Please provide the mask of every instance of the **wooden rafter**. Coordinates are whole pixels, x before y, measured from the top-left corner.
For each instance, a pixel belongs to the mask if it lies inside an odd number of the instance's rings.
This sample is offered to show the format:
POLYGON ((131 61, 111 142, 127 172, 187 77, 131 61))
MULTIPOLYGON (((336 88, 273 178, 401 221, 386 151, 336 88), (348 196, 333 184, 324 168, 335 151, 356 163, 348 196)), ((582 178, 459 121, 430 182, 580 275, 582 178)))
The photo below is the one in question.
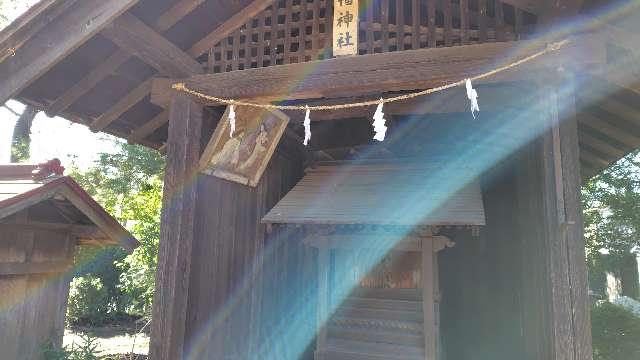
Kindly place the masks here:
MULTIPOLYGON (((150 28, 129 13, 116 20, 113 25, 101 33, 123 48, 111 57, 116 57, 115 61, 105 62, 105 66, 95 70, 85 78, 86 82, 82 87, 78 86, 61 104, 66 107, 79 98, 83 94, 111 73, 129 58, 123 53, 134 54, 139 57, 164 75, 175 77, 183 77, 202 73, 202 67, 193 59, 201 55, 195 46, 185 53, 166 40, 159 34, 170 27, 181 18, 194 9, 203 1, 190 0, 179 3, 157 20, 154 27, 150 28)), ((146 89, 147 83, 145 82, 134 89, 95 121, 90 128, 102 131, 150 93, 150 89, 146 89)), ((225 22, 204 39, 223 38, 253 17, 254 12, 260 7, 265 8, 269 6, 269 1, 265 2, 257 0, 242 11, 225 22)), ((165 124, 168 120, 168 113, 163 112, 153 118, 150 122, 135 130, 127 139, 131 142, 139 142, 165 124)))
POLYGON ((640 146, 640 137, 636 136, 629 132, 609 124, 609 123, 589 113, 581 113, 579 116, 581 126, 584 126, 589 128, 615 140, 629 147, 634 148, 640 146))
POLYGON ((541 11, 541 2, 534 0, 501 0, 501 2, 514 6, 516 8, 535 14, 539 14, 541 11))
POLYGON ((620 149, 613 145, 596 137, 591 135, 584 131, 581 131, 579 135, 582 143, 586 144, 592 148, 612 158, 618 159, 624 156, 627 151, 620 149))
POLYGON ((597 106, 606 111, 617 116, 618 117, 636 125, 640 125, 640 110, 636 108, 621 102, 611 97, 600 100, 597 106))
MULTIPOLYGON (((95 68, 81 80, 66 91, 46 109, 46 113, 50 116, 56 116, 65 110, 104 79, 115 72, 118 68, 132 57, 128 52, 119 48, 116 52, 95 68)), ((181 0, 158 18, 152 27, 157 33, 163 33, 167 31, 183 18, 207 0, 181 0)))
MULTIPOLYGON (((547 45, 537 41, 521 41, 509 43, 494 43, 394 52, 309 62, 223 73, 194 76, 184 81, 188 87, 216 97, 236 99, 257 99, 261 101, 359 96, 387 92, 430 88, 453 82, 482 73, 488 69, 523 57, 547 45)), ((604 63, 604 44, 589 36, 577 36, 564 48, 518 68, 503 73, 488 80, 493 81, 532 79, 540 74, 535 71, 553 68, 560 59, 572 58, 577 68, 604 63), (593 56, 577 56, 587 51, 593 56)), ((171 81, 156 80, 160 86, 153 85, 152 102, 157 103, 157 98, 169 97, 171 81)))
MULTIPOLYGON (((249 21, 262 11, 271 5, 275 0, 256 0, 220 25, 212 32, 206 36, 189 49, 187 53, 195 59, 207 51, 213 45, 230 34, 238 28, 249 21)), ((163 112, 156 116, 149 122, 134 131, 127 139, 131 142, 138 142, 151 134, 168 122, 168 112, 163 112)))
MULTIPOLYGON (((127 13, 116 19, 112 25, 104 29, 102 34, 128 52, 136 56, 162 73, 170 76, 183 77, 204 72, 202 66, 195 60, 176 46, 131 14, 127 13)), ((128 110, 143 99, 150 93, 151 79, 147 79, 114 105, 90 125, 93 130, 103 130, 128 110)))
POLYGON ((584 0, 546 0, 538 2, 541 4, 539 6, 540 12, 539 23, 545 24, 549 24, 557 22, 565 18, 573 16, 579 13, 584 3, 584 0))
POLYGON ((4 86, 0 87, 0 103, 3 103, 19 94, 25 88, 45 73, 52 67, 110 23, 115 18, 123 13, 139 0, 85 0, 79 2, 49 23, 46 31, 41 31, 31 37, 11 56, 0 63, 0 83, 4 86), (49 46, 53 43, 57 46, 49 46))
POLYGON ((95 131, 99 131, 104 129, 128 110, 147 96, 151 87, 151 81, 147 80, 140 84, 126 96, 119 101, 103 114, 90 124, 90 128, 95 131))
POLYGON ((580 145, 580 156, 585 160, 593 164, 597 164, 599 169, 606 168, 611 162, 611 160, 605 158, 599 154, 595 152, 586 146, 582 142, 580 145))
POLYGON ((18 262, 0 263, 0 276, 13 275, 40 274, 62 273, 70 269, 73 265, 72 261, 66 260, 61 261, 31 262, 18 262))
POLYGON ((129 142, 136 143, 150 135, 169 121, 169 110, 165 110, 158 114, 154 118, 132 132, 128 139, 129 142))
POLYGON ((193 56, 197 57, 205 53, 216 44, 241 26, 245 24, 273 4, 276 0, 256 0, 230 18, 205 37, 192 46, 188 53, 193 56))
POLYGON ((11 56, 26 42, 54 19, 60 15, 73 5, 78 0, 57 1, 59 0, 43 0, 31 7, 23 14, 0 32, 0 62, 11 56))
POLYGON ((185 77, 204 72, 202 66, 195 60, 175 45, 130 13, 126 13, 117 19, 108 27, 103 30, 102 34, 108 38, 120 47, 133 54, 163 74, 174 77, 185 77))

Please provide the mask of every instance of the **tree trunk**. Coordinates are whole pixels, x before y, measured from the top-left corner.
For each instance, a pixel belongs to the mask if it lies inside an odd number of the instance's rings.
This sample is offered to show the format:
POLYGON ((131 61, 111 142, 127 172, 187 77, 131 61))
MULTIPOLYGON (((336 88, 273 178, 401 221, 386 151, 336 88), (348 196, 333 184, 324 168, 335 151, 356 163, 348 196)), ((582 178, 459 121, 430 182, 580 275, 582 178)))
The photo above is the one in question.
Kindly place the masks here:
POLYGON ((22 114, 18 119, 15 125, 12 138, 11 147, 11 157, 10 162, 15 163, 27 161, 30 155, 31 131, 32 124, 35 117, 38 112, 38 110, 31 106, 26 106, 22 114))
POLYGON ((640 283, 638 271, 638 265, 635 254, 629 254, 623 258, 620 263, 620 275, 622 287, 622 295, 627 296, 636 300, 640 300, 640 283))

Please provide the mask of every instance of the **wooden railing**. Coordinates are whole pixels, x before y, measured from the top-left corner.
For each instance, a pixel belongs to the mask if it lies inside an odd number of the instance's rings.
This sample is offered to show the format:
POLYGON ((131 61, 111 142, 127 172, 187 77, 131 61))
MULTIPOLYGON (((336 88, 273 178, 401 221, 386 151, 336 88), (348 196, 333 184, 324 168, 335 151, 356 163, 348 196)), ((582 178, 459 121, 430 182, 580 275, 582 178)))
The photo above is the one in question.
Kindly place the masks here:
MULTIPOLYGON (((537 20, 535 15, 498 0, 361 0, 359 48, 359 55, 433 47, 438 47, 501 41, 512 41, 525 38, 532 32, 537 20)), ((215 73, 324 59, 331 56, 331 29, 333 10, 333 0, 279 0, 256 17, 236 30, 210 50, 208 64, 209 72, 215 73)))

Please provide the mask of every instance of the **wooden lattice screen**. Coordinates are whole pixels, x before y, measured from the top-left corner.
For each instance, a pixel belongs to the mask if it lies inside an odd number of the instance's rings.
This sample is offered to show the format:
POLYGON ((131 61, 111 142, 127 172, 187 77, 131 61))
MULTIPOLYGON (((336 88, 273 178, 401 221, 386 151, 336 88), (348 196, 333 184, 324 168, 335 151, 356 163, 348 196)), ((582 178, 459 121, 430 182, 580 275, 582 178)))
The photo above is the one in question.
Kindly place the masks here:
MULTIPOLYGON (((431 47, 450 46, 498 41, 511 41, 521 39, 531 32, 536 20, 534 15, 497 0, 361 0, 359 55, 431 47)), ((209 55, 209 71, 215 73, 323 59, 331 56, 331 29, 333 10, 333 0, 280 0, 251 21, 241 27, 212 48, 209 55)))

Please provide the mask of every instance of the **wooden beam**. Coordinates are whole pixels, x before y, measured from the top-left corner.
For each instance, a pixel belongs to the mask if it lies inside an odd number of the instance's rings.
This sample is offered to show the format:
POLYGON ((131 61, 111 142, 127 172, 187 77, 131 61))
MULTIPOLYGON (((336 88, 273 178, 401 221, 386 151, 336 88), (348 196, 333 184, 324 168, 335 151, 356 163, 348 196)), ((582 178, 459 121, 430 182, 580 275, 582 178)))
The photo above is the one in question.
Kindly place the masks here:
POLYGON ((70 234, 74 237, 79 238, 106 239, 108 237, 97 226, 93 225, 65 224, 33 221, 22 222, 8 223, 0 222, 0 227, 3 228, 17 229, 19 230, 40 229, 52 231, 57 231, 70 234))
POLYGON ((58 115, 74 103, 83 95, 93 88, 101 81, 116 71, 118 67, 125 63, 129 59, 131 58, 129 53, 119 48, 115 53, 110 56, 102 63, 95 68, 86 76, 68 90, 63 93, 62 96, 55 100, 45 111, 48 116, 53 117, 58 115))
POLYGON ((34 205, 40 202, 53 197, 58 193, 58 189, 54 188, 46 191, 42 191, 35 195, 29 197, 23 200, 8 206, 0 208, 0 219, 5 218, 18 212, 34 205))
POLYGON ((608 97, 601 100, 597 105, 597 106, 606 111, 614 115, 631 123, 635 124, 640 125, 640 110, 636 108, 621 102, 611 97, 608 97))
MULTIPOLYGON (((186 52, 191 56, 196 58, 208 51, 210 47, 224 38, 241 26, 249 21, 261 11, 265 9, 272 4, 275 0, 256 0, 245 8, 227 20, 208 35, 193 46, 186 52), (212 45, 205 45, 210 43, 212 45)), ((131 142, 137 142, 143 139, 168 122, 168 113, 164 112, 157 116, 148 123, 135 130, 127 140, 131 142)), ((163 108, 168 109, 168 104, 163 108)), ((201 3, 203 0, 199 0, 201 3)))
POLYGON ((34 171, 38 169, 38 165, 34 164, 9 164, 0 166, 0 179, 6 180, 9 179, 31 179, 34 171))
POLYGON ((622 143, 632 148, 636 148, 640 146, 640 138, 627 131, 609 124, 609 123, 589 113, 582 112, 578 117, 580 121, 580 126, 585 126, 604 135, 622 143))
POLYGON ((425 360, 437 359, 437 341, 435 328, 436 324, 435 303, 434 275, 436 271, 434 264, 434 258, 438 255, 433 250, 433 242, 429 239, 422 239, 422 277, 423 311, 423 332, 425 344, 425 360))
POLYGON ((72 267, 72 262, 68 261, 49 261, 45 262, 32 262, 24 263, 16 262, 4 263, 0 262, 0 276, 11 275, 45 274, 66 272, 68 270, 72 267))
POLYGON ((25 43, 34 36, 54 19, 61 15, 78 0, 57 1, 59 0, 43 0, 38 2, 31 7, 23 14, 12 22, 0 32, 0 62, 11 56, 25 43))
POLYGON ((150 79, 140 84, 126 96, 120 100, 108 110, 89 125, 92 131, 99 131, 104 129, 117 119, 123 114, 147 96, 151 88, 151 79, 150 79))
MULTIPOLYGON (((582 212, 581 193, 580 155, 575 98, 576 88, 569 88, 568 94, 558 98, 558 116, 560 123, 558 127, 559 147, 553 150, 560 152, 561 180, 558 192, 562 192, 563 206, 559 209, 563 214, 564 223, 560 222, 559 234, 566 239, 567 255, 567 260, 563 262, 563 267, 559 275, 568 274, 570 299, 566 299, 571 309, 567 319, 559 319, 560 322, 571 322, 574 358, 588 360, 593 359, 590 313, 590 300, 588 292, 587 266, 585 256, 584 224, 582 212)), ((562 85, 562 90, 556 90, 558 95, 567 90, 566 85, 562 85)), ((575 83, 569 80, 569 84, 575 83)))
POLYGON ((130 136, 126 139, 132 143, 136 143, 150 135, 169 121, 169 110, 165 110, 146 123, 132 132, 130 136))
MULTIPOLYGON (((465 113, 469 111, 468 98, 464 89, 451 89, 446 91, 404 101, 385 104, 385 114, 402 116, 407 115, 441 113, 465 113)), ((513 82, 511 83, 504 83, 497 86, 479 84, 476 88, 481 96, 480 105, 483 112, 502 111, 507 107, 521 106, 529 99, 521 94, 528 91, 527 82, 513 82)), ((368 107, 347 109, 313 112, 312 121, 320 121, 350 118, 371 118, 376 108, 368 107)), ((170 86, 171 80, 167 79, 156 79, 152 86, 152 102, 156 105, 166 109, 169 105, 171 92, 163 91, 170 86)), ((327 105, 368 100, 375 100, 380 97, 366 96, 368 97, 354 97, 304 101, 308 105, 327 105)), ((300 111, 284 111, 293 120, 298 119, 305 114, 300 111)), ((209 106, 221 105, 216 102, 209 102, 203 101, 202 103, 209 106)))
POLYGON ((625 155, 626 151, 618 148, 606 142, 591 135, 584 131, 581 131, 579 134, 580 142, 586 144, 596 150, 604 154, 613 158, 620 158, 625 155))
MULTIPOLYGON (((581 163, 586 163, 587 167, 591 169, 593 173, 596 173, 603 170, 608 165, 604 165, 597 160, 587 154, 585 154, 585 152, 581 147, 580 159, 581 163)), ((583 176, 585 175, 584 173, 583 176)))
MULTIPOLYGON (((72 87, 66 91, 45 110, 50 117, 56 116, 73 104, 86 93, 111 74, 115 73, 117 69, 131 58, 131 54, 124 49, 119 49, 72 87)), ((181 0, 157 19, 152 27, 157 33, 163 33, 167 31, 183 18, 204 2, 206 0, 181 0)))
POLYGON ((611 159, 607 159, 602 156, 598 154, 587 145, 580 143, 580 156, 586 160, 593 164, 598 164, 600 168, 606 168, 612 162, 611 159))
POLYGON ((508 4, 513 6, 517 8, 536 15, 541 12, 541 2, 534 0, 501 0, 502 3, 508 4))
POLYGON ((133 6, 139 0, 84 0, 77 3, 47 25, 46 31, 41 31, 31 37, 17 50, 15 54, 0 63, 0 104, 16 96, 25 88, 36 80, 73 51, 92 37, 106 26, 115 18, 133 6))
POLYGON ((105 217, 104 215, 96 211, 94 207, 89 204, 74 191, 68 187, 63 187, 59 189, 59 194, 65 198, 88 218, 102 231, 110 238, 118 242, 119 245, 129 252, 131 252, 140 245, 137 240, 113 219, 105 217))
POLYGON ((589 302, 580 196, 580 167, 578 140, 573 91, 569 87, 572 79, 564 79, 557 82, 549 79, 541 88, 540 95, 545 100, 544 107, 539 114, 548 125, 538 141, 532 144, 532 156, 518 164, 518 196, 519 210, 526 219, 521 228, 526 255, 522 270, 527 276, 523 277, 529 285, 538 284, 525 301, 526 310, 521 335, 527 339, 525 344, 526 358, 565 359, 592 359, 589 313, 589 302), (529 272, 539 272, 530 278, 529 272))
POLYGON ((318 248, 318 269, 317 310, 317 314, 316 325, 317 329, 316 346, 316 356, 320 355, 327 351, 327 334, 330 312, 329 286, 330 282, 330 260, 329 249, 325 248, 318 248))
MULTIPOLYGON (((216 44, 243 25, 248 22, 274 3, 276 0, 254 0, 253 2, 234 15, 219 26, 212 32, 203 38, 191 47, 188 52, 192 57, 198 57, 207 52, 216 44)), ((300 16, 305 16, 304 14, 300 16)))
MULTIPOLYGON (((236 25, 239 20, 246 17, 260 6, 267 7, 269 2, 257 1, 225 22, 212 33, 223 38, 243 24, 236 25)), ((168 114, 162 113, 134 132, 127 138, 131 142, 138 142, 146 137, 165 124, 168 120, 168 114)), ((177 19, 179 15, 191 10, 203 1, 192 1, 177 4, 172 10, 166 13, 156 24, 157 30, 161 30, 166 26, 171 23, 172 19, 177 19)), ((123 112, 119 114, 117 113, 123 110, 120 108, 114 107, 113 111, 109 111, 109 116, 101 123, 102 129, 106 128, 109 124, 116 120, 123 112), (118 114, 115 118, 112 118, 114 114, 118 114)), ((120 105, 128 104, 135 105, 141 93, 132 92, 119 102, 120 105)), ((199 63, 197 72, 193 69, 184 69, 189 75, 193 75, 202 73, 202 67, 199 63)), ((190 49, 187 56, 197 57, 202 54, 198 54, 196 50, 190 49)), ((166 69, 162 70, 150 63, 151 61, 146 61, 155 67, 165 75, 172 76, 166 69)), ((146 29, 147 36, 156 38, 156 41, 163 42, 158 36, 148 34, 150 30, 146 29)), ((140 27, 139 20, 131 20, 140 27)), ((250 16, 245 22, 251 20, 250 16)), ((128 50, 133 52, 132 48, 128 50)), ((108 28, 105 32, 109 32, 108 28)), ((193 62, 197 63, 194 59, 193 62)))
POLYGON ((203 108, 185 96, 177 94, 174 99, 170 112, 168 151, 165 175, 163 205, 156 285, 153 306, 152 340, 150 348, 150 357, 159 360, 181 360, 184 354, 187 308, 192 245, 194 237, 196 198, 196 187, 193 181, 197 175, 201 144, 200 140, 203 120, 203 108))
POLYGON ((540 1, 538 22, 541 24, 554 24, 564 19, 574 16, 580 12, 584 3, 584 0, 544 0, 540 1))
POLYGON ((105 36, 117 45, 136 56, 160 72, 169 76, 176 77, 186 77, 195 74, 199 74, 203 72, 203 66, 175 45, 159 34, 136 17, 130 13, 126 13, 117 19, 108 27, 103 30, 101 34, 105 36))
MULTIPOLYGON (((86 118, 81 117, 76 114, 66 111, 61 114, 61 116, 71 121, 79 124, 90 125, 86 118)), ((34 106, 39 109, 47 107, 45 105, 39 102, 32 99, 22 97, 17 99, 20 102, 34 106)), ((103 131, 105 132, 121 138, 125 138, 130 135, 130 132, 126 132, 112 128, 108 128, 103 131)), ((150 148, 156 149, 161 146, 161 143, 154 142, 145 140, 140 140, 140 144, 150 148)))
MULTIPOLYGON (((545 47, 543 43, 535 41, 491 43, 441 48, 435 48, 347 57, 224 73, 194 76, 184 81, 189 88, 217 97, 236 99, 258 99, 262 101, 359 96, 389 92, 430 88, 447 84, 482 73, 487 70, 524 57, 545 47)), ((488 80, 488 82, 511 80, 532 79, 540 75, 539 71, 553 69, 560 59, 572 58, 576 68, 604 62, 604 44, 589 36, 577 36, 565 47, 518 68, 510 70, 488 80), (576 56, 587 51, 592 52, 593 56, 576 56)), ((167 97, 159 93, 163 90, 161 85, 153 87, 152 102, 156 103, 155 97, 167 97)), ((170 91, 164 83, 164 91, 170 91)))

